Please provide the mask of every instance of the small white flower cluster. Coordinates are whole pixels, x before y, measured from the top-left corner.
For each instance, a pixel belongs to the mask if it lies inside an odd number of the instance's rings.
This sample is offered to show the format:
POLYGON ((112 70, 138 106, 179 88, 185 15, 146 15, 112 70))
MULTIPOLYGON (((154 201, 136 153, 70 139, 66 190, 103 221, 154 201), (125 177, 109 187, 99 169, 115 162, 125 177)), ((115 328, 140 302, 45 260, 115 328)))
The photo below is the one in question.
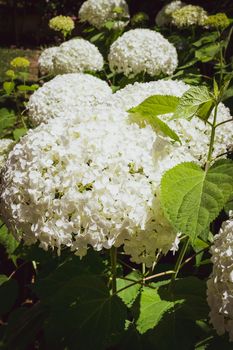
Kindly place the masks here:
POLYGON ((79 11, 79 17, 82 22, 86 21, 90 24, 99 29, 104 26, 106 22, 111 20, 115 21, 115 27, 120 29, 126 26, 128 22, 126 19, 129 18, 129 9, 127 4, 125 0, 86 0, 82 5, 79 11))
POLYGON ((105 100, 110 98, 113 92, 106 82, 88 74, 78 73, 74 73, 72 74, 66 74, 57 76, 45 84, 31 95, 27 107, 31 123, 35 126, 43 122, 47 122, 49 118, 60 117, 68 117, 70 113, 72 113, 79 109, 86 107, 93 107, 104 102, 105 100))
POLYGON ((39 67, 42 74, 51 74, 55 75, 57 74, 74 73, 92 71, 99 71, 103 68, 104 60, 102 55, 96 46, 88 41, 81 38, 68 40, 57 47, 52 47, 47 49, 43 51, 38 61, 39 67))
POLYGON ((202 7, 198 6, 190 5, 186 5, 175 11, 171 14, 172 20, 172 24, 173 24, 179 28, 194 26, 204 26, 208 17, 207 13, 202 7))
POLYGON ((134 29, 125 33, 114 42, 111 46, 109 56, 108 56, 110 67, 113 72, 122 73, 128 77, 132 77, 140 73, 146 73, 152 76, 157 76, 161 74, 170 75, 174 72, 178 64, 177 52, 173 45, 159 33, 149 29, 134 29))
POLYGON ((156 24, 160 27, 171 24, 172 18, 171 16, 173 12, 181 8, 186 5, 185 3, 179 0, 175 0, 168 4, 163 7, 158 13, 155 19, 156 24))
POLYGON ((213 266, 213 271, 207 283, 207 300, 211 310, 210 313, 210 321, 219 335, 221 335, 228 331, 230 340, 233 341, 233 220, 232 218, 223 223, 223 224, 218 235, 215 236, 214 244, 211 249, 213 266))
POLYGON ((59 48, 60 47, 52 47, 45 49, 41 54, 38 60, 39 71, 40 71, 42 75, 53 74, 54 74, 54 67, 53 60, 56 55, 59 48))
MULTIPOLYGON (((210 126, 195 116, 191 121, 182 118, 175 120, 169 120, 170 114, 162 116, 163 120, 178 134, 182 142, 182 146, 177 145, 171 146, 173 150, 172 155, 176 159, 176 153, 175 149, 180 150, 180 152, 190 154, 190 160, 195 160, 199 162, 203 165, 206 161, 210 137, 211 130, 210 126)), ((160 80, 147 83, 137 83, 131 84, 113 94, 110 101, 108 101, 108 105, 114 105, 125 111, 140 104, 147 98, 153 95, 170 95, 180 97, 190 88, 190 86, 180 81, 164 80, 160 80)), ((226 147, 232 143, 233 135, 233 130, 230 123, 225 123, 217 128, 216 133, 213 156, 217 156, 226 152, 226 147)), ((219 104, 217 118, 218 123, 222 122, 231 118, 229 109, 222 104, 219 104)), ((167 165, 163 164, 162 168, 167 165)), ((162 150, 165 150, 164 145, 162 150)), ((168 157, 167 161, 170 162, 168 157)), ((166 141, 160 141, 163 143, 166 141)))
POLYGON ((9 139, 0 139, 0 171, 2 167, 3 167, 6 160, 8 154, 13 146, 14 142, 13 140, 9 139))
POLYGON ((10 153, 2 176, 0 188, 0 213, 17 238, 23 238, 26 244, 32 244, 39 241, 41 247, 45 249, 57 247, 59 253, 64 245, 80 256, 85 255, 89 246, 98 251, 104 248, 117 247, 123 244, 126 252, 132 255, 132 260, 138 263, 145 262, 148 267, 152 265, 158 249, 165 253, 170 249, 177 235, 162 214, 156 193, 160 183, 153 177, 157 170, 155 162, 155 143, 157 136, 150 126, 143 128, 128 122, 126 113, 120 110, 102 106, 92 110, 83 110, 68 119, 59 118, 50 120, 47 125, 42 124, 22 138, 10 153))

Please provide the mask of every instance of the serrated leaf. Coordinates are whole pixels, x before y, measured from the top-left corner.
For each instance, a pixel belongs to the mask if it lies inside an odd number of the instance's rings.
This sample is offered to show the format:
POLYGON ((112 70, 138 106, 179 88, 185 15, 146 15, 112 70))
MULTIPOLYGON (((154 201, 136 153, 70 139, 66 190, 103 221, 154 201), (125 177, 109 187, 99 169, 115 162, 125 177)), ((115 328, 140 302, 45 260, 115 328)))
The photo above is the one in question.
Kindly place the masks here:
POLYGON ((128 112, 131 113, 136 113, 154 116, 157 116, 174 112, 179 102, 179 97, 168 95, 154 95, 146 99, 140 104, 136 107, 131 108, 128 112))
POLYGON ((197 165, 193 163, 182 163, 167 171, 164 175, 161 182, 161 202, 166 215, 173 226, 179 231, 188 235, 193 243, 199 235, 202 239, 202 233, 204 233, 211 223, 218 215, 223 208, 233 190, 233 161, 225 159, 217 162, 206 172, 197 165))
MULTIPOLYGON (((159 322, 165 313, 170 309, 174 307, 174 302, 172 301, 162 300, 157 290, 158 289, 152 289, 148 287, 144 287, 141 294, 140 307, 140 312, 139 317, 136 323, 136 326, 139 333, 142 334, 149 330, 154 328, 159 322)), ((152 286, 156 286, 153 283, 152 286)))
POLYGON ((137 123, 142 126, 143 126, 146 124, 147 124, 151 125, 153 129, 157 132, 158 130, 162 132, 165 135, 169 137, 175 141, 177 141, 181 143, 179 136, 164 122, 156 116, 152 116, 140 114, 135 113, 131 119, 132 121, 137 123))
POLYGON ((197 86, 191 88, 183 94, 177 107, 173 115, 172 119, 176 119, 180 118, 191 119, 195 115, 199 117, 204 120, 208 120, 210 114, 214 105, 214 101, 206 86, 201 86, 197 87, 197 86))
POLYGON ((216 55, 220 52, 221 48, 219 44, 217 43, 213 43, 206 45, 197 50, 195 50, 195 56, 199 61, 204 62, 208 62, 214 59, 216 55))
POLYGON ((137 296, 141 288, 141 285, 138 283, 134 285, 132 285, 133 281, 137 281, 142 279, 142 276, 140 272, 138 271, 133 271, 125 277, 131 280, 133 280, 132 281, 121 279, 117 279, 117 290, 119 290, 128 286, 130 286, 129 287, 121 292, 118 293, 118 295, 122 300, 128 307, 131 307, 137 296))
MULTIPOLYGON (((107 344, 112 337, 124 331, 127 309, 119 297, 115 295, 110 295, 109 290, 99 277, 88 275, 78 275, 70 279, 68 275, 66 281, 60 285, 55 294, 48 296, 45 288, 47 283, 38 282, 34 289, 40 297, 43 304, 49 306, 50 310, 50 317, 46 325, 46 331, 47 337, 51 342, 56 341, 66 341, 66 345, 70 345, 70 341, 81 349, 89 349, 93 344, 93 339, 95 339, 95 349, 105 349, 107 344), (58 316, 62 314, 62 319, 58 316)), ((50 283, 59 283, 55 280, 51 280, 50 283)))

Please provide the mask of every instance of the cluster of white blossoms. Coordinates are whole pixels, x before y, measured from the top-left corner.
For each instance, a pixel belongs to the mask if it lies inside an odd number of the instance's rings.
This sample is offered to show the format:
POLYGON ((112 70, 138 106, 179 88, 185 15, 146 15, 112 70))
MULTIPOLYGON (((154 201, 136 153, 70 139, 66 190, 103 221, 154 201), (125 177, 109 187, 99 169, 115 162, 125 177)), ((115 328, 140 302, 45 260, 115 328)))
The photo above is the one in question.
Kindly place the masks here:
MULTIPOLYGON (((171 116, 170 114, 161 116, 163 119, 179 136, 183 145, 175 144, 167 139, 162 138, 159 143, 163 144, 163 152, 167 151, 168 158, 162 157, 163 164, 161 166, 162 168, 166 168, 166 160, 170 165, 172 158, 177 159, 176 152, 186 153, 190 155, 190 160, 198 161, 202 165, 205 163, 207 156, 210 139, 211 127, 198 118, 194 116, 191 121, 182 118, 174 120, 169 120, 171 116), (168 145, 165 147, 165 142, 168 145)), ((191 87, 181 81, 174 80, 159 80, 146 83, 137 83, 131 84, 113 94, 110 101, 108 101, 108 105, 117 106, 125 111, 140 104, 147 98, 153 95, 170 95, 180 97, 191 87)), ((233 130, 230 123, 224 123, 216 129, 216 133, 213 156, 217 156, 226 152, 227 147, 232 143, 233 135, 233 130)), ((218 105, 217 122, 219 123, 231 119, 230 112, 223 104, 218 105)))
POLYGON ((42 124, 22 138, 10 153, 2 175, 0 189, 0 211, 5 221, 17 238, 22 237, 27 245, 39 241, 41 247, 45 249, 57 247, 59 253, 65 245, 79 256, 85 255, 89 246, 98 251, 104 248, 123 245, 135 262, 145 262, 148 267, 152 265, 158 249, 165 254, 171 247, 177 235, 162 214, 159 202, 159 180, 155 175, 157 169, 155 160, 156 154, 155 143, 157 136, 150 126, 141 129, 137 124, 128 122, 128 114, 120 110, 102 106, 95 109, 81 111, 74 114, 73 118, 58 118, 50 120, 47 125, 42 124))
POLYGON ((68 117, 70 113, 72 113, 79 109, 86 107, 93 107, 104 102, 111 97, 112 91, 106 82, 91 75, 80 73, 75 73, 71 74, 66 74, 57 76, 45 84, 31 95, 27 107, 31 123, 35 126, 43 122, 47 122, 50 118, 59 117, 68 117))
POLYGON ((2 167, 3 167, 6 160, 8 154, 13 146, 14 142, 13 140, 9 139, 0 139, 0 171, 2 167))
POLYGON ((54 75, 59 74, 74 73, 92 71, 99 71, 103 68, 104 62, 103 56, 95 45, 84 39, 80 38, 77 38, 66 41, 57 47, 52 47, 44 50, 38 60, 39 68, 42 74, 52 74, 54 75))
POLYGON ((177 52, 174 46, 159 33, 149 29, 134 29, 125 33, 114 42, 111 46, 108 58, 110 67, 113 72, 122 73, 128 77, 132 77, 140 73, 146 73, 152 76, 157 76, 161 74, 170 75, 174 72, 178 64, 177 52))
POLYGON ((86 21, 90 24, 99 29, 104 26, 107 21, 115 21, 115 28, 122 28, 127 25, 127 18, 129 18, 129 9, 127 4, 125 0, 86 0, 82 5, 79 11, 79 17, 82 22, 86 21))
POLYGON ((172 24, 173 24, 179 28, 194 26, 204 26, 208 17, 207 13, 202 7, 198 6, 191 5, 187 5, 185 6, 180 8, 175 11, 171 14, 172 20, 172 24))
POLYGON ((74 39, 67 41, 60 45, 59 49, 53 59, 54 65, 54 70, 56 74, 73 73, 89 71, 99 71, 103 68, 104 62, 103 57, 96 46, 88 41, 81 38, 77 38, 79 39, 74 39))
POLYGON ((54 67, 53 60, 56 55, 59 48, 60 47, 51 47, 46 49, 41 53, 41 54, 38 60, 39 71, 40 71, 42 75, 51 74, 55 73, 54 72, 54 67))
POLYGON ((170 24, 172 20, 172 16, 171 16, 173 12, 181 8, 186 5, 185 3, 179 0, 175 0, 168 4, 163 7, 158 13, 155 19, 156 24, 161 27, 170 24))
POLYGON ((213 325, 219 335, 221 335, 228 331, 230 340, 233 341, 233 218, 230 218, 228 221, 224 222, 220 230, 219 234, 215 236, 214 244, 211 248, 213 267, 212 273, 207 283, 207 300, 211 310, 210 313, 210 321, 213 325))

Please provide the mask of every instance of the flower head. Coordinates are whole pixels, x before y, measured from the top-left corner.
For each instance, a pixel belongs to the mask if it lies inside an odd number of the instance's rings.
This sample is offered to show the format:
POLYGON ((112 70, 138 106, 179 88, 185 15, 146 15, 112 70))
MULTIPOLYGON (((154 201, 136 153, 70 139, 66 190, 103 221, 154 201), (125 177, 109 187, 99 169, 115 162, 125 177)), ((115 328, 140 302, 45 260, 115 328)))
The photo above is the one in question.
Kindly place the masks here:
POLYGON ((165 253, 172 247, 176 234, 163 215, 156 192, 160 183, 153 177, 157 170, 154 151, 157 136, 150 126, 141 129, 137 124, 129 123, 127 113, 105 106, 94 109, 75 112, 72 118, 58 118, 50 120, 47 125, 42 124, 22 138, 10 153, 2 175, 0 189, 0 210, 4 220, 18 238, 22 237, 26 244, 34 244, 37 240, 44 249, 57 248, 58 252, 65 246, 79 256, 85 255, 89 246, 98 251, 104 248, 108 249, 112 246, 123 246, 135 262, 144 262, 151 267, 159 248, 165 253))
POLYGON ((229 19, 225 13, 216 13, 218 14, 208 16, 206 20, 205 19, 205 24, 208 28, 209 27, 222 30, 226 29, 230 24, 230 20, 229 19))
POLYGON ((120 37, 111 45, 110 52, 108 57, 111 70, 119 73, 123 73, 127 76, 134 76, 140 73, 146 73, 153 77, 162 74, 169 75, 173 73, 177 66, 178 62, 176 49, 172 44, 159 33, 148 29, 134 29, 125 33, 120 37))
MULTIPOLYGON (((180 161, 190 160, 194 160, 203 166, 206 161, 211 131, 211 127, 197 117, 193 117, 191 121, 181 118, 174 120, 170 120, 170 114, 168 115, 163 115, 163 119, 180 137, 182 145, 170 146, 168 142, 166 148, 164 143, 168 141, 161 140, 161 144, 163 144, 163 151, 171 146, 173 150, 171 159, 162 157, 164 164, 160 167, 164 168, 169 165, 166 162, 170 165, 173 161, 173 155, 176 159, 176 149, 180 154, 180 161), (186 154, 189 159, 182 158, 182 154, 186 154)), ((147 98, 154 95, 170 95, 180 97, 190 88, 190 86, 180 81, 164 80, 160 80, 147 83, 141 83, 129 84, 124 88, 119 90, 111 96, 109 101, 107 101, 108 105, 117 106, 125 111, 140 104, 147 98)), ((214 157, 218 156, 226 152, 228 147, 232 143, 233 135, 233 130, 230 123, 223 123, 218 129, 216 133, 214 148, 214 157)), ((230 112, 222 103, 218 105, 217 121, 220 122, 231 119, 230 112)))
POLYGON ((4 165, 8 154, 13 146, 14 142, 13 140, 9 139, 0 139, 0 170, 4 165))
POLYGON ((173 24, 179 28, 194 26, 204 26, 207 18, 207 13, 202 7, 198 6, 191 5, 187 5, 185 6, 180 8, 175 11, 171 14, 172 20, 172 24, 173 24))
POLYGON ((29 67, 30 63, 29 60, 23 57, 18 57, 14 58, 10 63, 12 67, 13 66, 15 68, 25 68, 29 67))
POLYGON ((54 70, 55 74, 75 73, 79 72, 98 71, 102 69, 104 62, 103 57, 96 46, 88 41, 83 39, 73 39, 62 43, 55 53, 53 57, 54 70))
POLYGON ((9 71, 8 69, 5 73, 6 76, 12 79, 16 78, 15 77, 15 73, 14 70, 9 69, 9 71))
POLYGON ((181 8, 185 6, 186 6, 186 4, 179 0, 175 0, 168 4, 163 7, 158 13, 155 20, 156 24, 160 27, 170 24, 172 20, 172 13, 181 8))
POLYGON ((233 272, 232 268, 233 264, 233 218, 223 223, 222 227, 218 235, 215 236, 214 243, 211 249, 213 266, 213 271, 207 283, 207 300, 210 307, 210 321, 213 325, 219 335, 221 335, 228 331, 230 340, 233 341, 233 272))
POLYGON ((50 118, 59 117, 68 117, 70 113, 73 113, 77 110, 87 107, 93 107, 99 104, 103 103, 111 97, 112 93, 111 89, 106 82, 88 74, 78 73, 70 74, 59 75, 45 84, 31 95, 27 106, 29 113, 29 118, 33 125, 37 125, 43 122, 47 122, 50 118))
POLYGON ((79 11, 79 17, 82 22, 86 21, 98 29, 104 26, 107 21, 113 20, 115 23, 114 28, 123 28, 127 23, 127 18, 129 18, 129 11, 128 6, 125 0, 86 0, 82 5, 79 11))
POLYGON ((49 20, 49 27, 54 30, 62 32, 63 36, 65 37, 71 33, 75 26, 72 18, 68 16, 64 16, 60 15, 61 16, 57 16, 49 20))
POLYGON ((38 64, 40 71, 43 75, 49 74, 53 74, 54 72, 54 67, 53 60, 58 51, 59 47, 52 47, 45 49, 41 54, 38 60, 38 64))

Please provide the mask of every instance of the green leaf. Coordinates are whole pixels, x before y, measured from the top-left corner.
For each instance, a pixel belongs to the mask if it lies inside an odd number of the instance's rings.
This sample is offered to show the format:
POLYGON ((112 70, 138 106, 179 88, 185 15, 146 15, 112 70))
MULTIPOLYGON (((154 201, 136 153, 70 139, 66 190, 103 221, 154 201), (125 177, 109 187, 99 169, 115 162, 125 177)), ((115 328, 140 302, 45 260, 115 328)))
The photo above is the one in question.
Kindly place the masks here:
POLYGON ((14 90, 15 84, 14 82, 4 82, 3 84, 3 88, 8 96, 9 95, 10 95, 13 90, 14 90))
POLYGON ((210 224, 218 215, 223 208, 233 190, 233 162, 230 160, 219 160, 206 172, 202 170, 199 166, 193 163, 182 163, 167 171, 164 175, 161 182, 161 201, 166 215, 173 226, 179 231, 188 235, 191 239, 193 244, 198 236, 202 238, 202 236, 208 228, 210 224))
POLYGON ((198 87, 196 86, 191 88, 183 94, 172 118, 173 119, 183 118, 187 119, 191 119, 195 115, 199 117, 204 120, 208 120, 210 114, 212 110, 214 105, 214 101, 212 96, 209 92, 207 87, 203 86, 198 87))
POLYGON ((0 244, 5 248, 8 255, 12 258, 15 250, 19 244, 19 243, 14 237, 8 230, 6 226, 7 225, 2 225, 3 224, 0 220, 0 227, 1 225, 0 233, 0 244))
POLYGON ((0 133, 5 129, 13 126, 16 121, 16 117, 14 112, 13 110, 9 110, 6 108, 1 108, 0 111, 0 133))
POLYGON ((18 141, 20 138, 21 137, 27 133, 27 129, 23 128, 18 128, 13 131, 13 135, 15 140, 18 141))
POLYGON ((173 96, 169 96, 155 95, 148 98, 136 107, 132 108, 128 111, 131 115, 131 120, 137 123, 143 127, 146 123, 151 125, 155 131, 161 131, 167 136, 176 141, 181 142, 178 135, 163 121, 158 117, 159 115, 166 114, 174 112, 174 111, 178 104, 180 98, 173 96))
POLYGON ((0 275, 0 286, 9 279, 8 278, 6 275, 0 275))
POLYGON ((219 44, 217 43, 214 43, 206 45, 195 51, 195 56, 199 61, 204 62, 208 62, 214 59, 216 55, 220 52, 221 48, 219 44))
MULTIPOLYGON (((139 317, 136 323, 137 329, 141 335, 142 334, 149 330, 154 328, 159 322, 165 313, 170 309, 174 307, 174 302, 172 301, 162 300, 159 294, 157 289, 152 289, 148 287, 144 287, 141 294, 140 307, 140 312, 139 317)), ((151 284, 151 286, 156 286, 156 284, 151 284)))
POLYGON ((59 281, 54 280, 54 276, 45 279, 42 285, 39 281, 35 287, 35 290, 41 299, 42 303, 50 308, 50 316, 45 325, 46 337, 51 344, 62 343, 65 341, 65 345, 69 347, 75 348, 74 345, 80 349, 91 349, 93 344, 93 339, 95 339, 95 349, 105 349, 112 338, 124 331, 126 316, 126 307, 118 296, 114 295, 110 295, 109 291, 107 287, 100 278, 90 275, 78 275, 70 279, 67 275, 65 283, 60 283, 60 287, 53 294, 47 293, 49 289, 47 282, 57 284, 59 281))
POLYGON ((179 102, 179 98, 175 96, 165 95, 156 95, 149 97, 136 107, 132 108, 127 112, 132 113, 136 113, 153 116, 158 116, 164 114, 173 113, 175 110, 179 102))
POLYGON ((142 276, 140 272, 138 271, 134 271, 124 277, 127 278, 131 280, 133 280, 132 281, 121 279, 117 279, 117 288, 118 292, 119 290, 128 286, 130 286, 128 288, 119 293, 117 294, 128 307, 131 307, 137 296, 141 288, 141 285, 138 283, 134 285, 132 285, 133 281, 135 281, 141 280, 142 278, 142 276))
POLYGON ((17 88, 19 91, 23 92, 32 91, 36 91, 34 90, 38 88, 39 87, 34 88, 36 87, 32 85, 33 86, 25 85, 18 85, 17 88))

